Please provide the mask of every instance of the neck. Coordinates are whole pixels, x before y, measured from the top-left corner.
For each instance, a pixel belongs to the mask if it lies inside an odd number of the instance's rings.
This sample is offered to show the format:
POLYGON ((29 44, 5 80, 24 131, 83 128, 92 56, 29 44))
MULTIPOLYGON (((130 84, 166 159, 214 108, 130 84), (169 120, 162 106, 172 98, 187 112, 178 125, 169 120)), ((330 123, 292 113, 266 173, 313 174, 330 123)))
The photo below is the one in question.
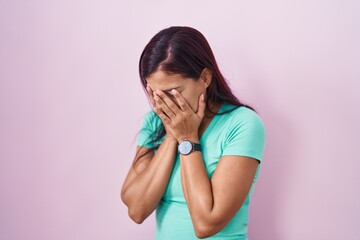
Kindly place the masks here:
MULTIPOLYGON (((202 120, 201 124, 200 124, 198 132, 199 136, 200 137, 208 126, 215 115, 215 114, 212 113, 208 111, 205 114, 204 118, 202 120)), ((209 107, 211 111, 217 113, 220 107, 221 107, 221 103, 216 103, 212 102, 214 103, 209 104, 209 107)))
POLYGON ((215 114, 212 113, 217 113, 222 104, 223 103, 215 102, 210 102, 208 106, 209 106, 210 111, 208 110, 206 110, 204 118, 208 118, 211 119, 213 118, 215 114))

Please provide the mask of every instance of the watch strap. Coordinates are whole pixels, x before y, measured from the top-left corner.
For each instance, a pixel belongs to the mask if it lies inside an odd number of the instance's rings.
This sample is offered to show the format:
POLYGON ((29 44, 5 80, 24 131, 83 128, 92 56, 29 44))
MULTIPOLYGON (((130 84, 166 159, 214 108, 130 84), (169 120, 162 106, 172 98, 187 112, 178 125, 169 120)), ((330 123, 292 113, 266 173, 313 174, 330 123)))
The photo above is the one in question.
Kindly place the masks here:
POLYGON ((201 151, 201 145, 198 143, 192 143, 193 145, 193 151, 201 151))

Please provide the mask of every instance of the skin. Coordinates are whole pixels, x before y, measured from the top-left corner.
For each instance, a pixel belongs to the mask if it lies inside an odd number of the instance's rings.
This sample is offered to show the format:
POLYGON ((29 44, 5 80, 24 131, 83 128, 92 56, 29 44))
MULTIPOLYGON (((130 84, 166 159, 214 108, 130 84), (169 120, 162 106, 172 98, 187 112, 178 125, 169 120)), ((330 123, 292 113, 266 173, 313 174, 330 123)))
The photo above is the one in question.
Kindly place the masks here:
MULTIPOLYGON (((186 139, 198 143, 201 136, 214 116, 205 117, 205 102, 202 98, 205 94, 212 78, 211 72, 205 68, 198 81, 189 78, 185 78, 178 74, 171 74, 158 70, 147 79, 148 84, 147 91, 155 112, 161 119, 166 129, 166 135, 156 154, 151 152, 140 159, 134 168, 131 168, 125 181, 121 193, 121 198, 128 207, 129 215, 135 222, 141 223, 153 212, 164 193, 170 177, 176 155, 177 146, 180 141, 186 139)), ((192 220, 196 236, 201 239, 214 235, 223 229, 230 221, 241 207, 249 192, 258 166, 258 160, 243 156, 222 156, 210 180, 207 174, 201 152, 197 151, 187 155, 180 155, 180 163, 182 187, 192 220)), ((210 103, 210 108, 216 112, 221 106, 217 103, 210 103)), ((138 147, 140 155, 147 151, 138 147)))

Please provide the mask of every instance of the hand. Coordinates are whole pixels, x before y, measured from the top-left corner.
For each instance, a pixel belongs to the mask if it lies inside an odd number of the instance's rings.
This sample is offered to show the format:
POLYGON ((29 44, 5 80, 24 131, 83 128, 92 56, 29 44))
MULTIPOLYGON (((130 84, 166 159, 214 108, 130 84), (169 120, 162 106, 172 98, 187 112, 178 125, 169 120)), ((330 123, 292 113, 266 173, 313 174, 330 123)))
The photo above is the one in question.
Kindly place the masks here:
MULTIPOLYGON (((148 86, 146 86, 146 89, 148 93, 151 105, 154 111, 158 116, 159 114, 157 112, 156 101, 155 103, 154 96, 156 95, 154 91, 148 86)), ((167 138, 176 140, 176 139, 172 134, 171 132, 164 123, 165 122, 163 122, 165 128, 166 134, 166 136, 167 138)))
POLYGON ((205 102, 203 99, 203 95, 202 93, 199 99, 199 106, 197 112, 193 111, 187 102, 183 97, 177 90, 173 89, 171 93, 175 98, 176 103, 163 92, 160 90, 156 90, 155 93, 154 98, 156 106, 154 110, 158 115, 161 119, 164 125, 171 133, 176 139, 179 142, 184 139, 194 140, 198 141, 198 130, 204 116, 205 110, 205 102))
POLYGON ((148 93, 149 98, 151 105, 152 109, 153 108, 157 105, 156 104, 153 97, 154 97, 154 94, 152 89, 151 89, 147 84, 146 89, 148 93))

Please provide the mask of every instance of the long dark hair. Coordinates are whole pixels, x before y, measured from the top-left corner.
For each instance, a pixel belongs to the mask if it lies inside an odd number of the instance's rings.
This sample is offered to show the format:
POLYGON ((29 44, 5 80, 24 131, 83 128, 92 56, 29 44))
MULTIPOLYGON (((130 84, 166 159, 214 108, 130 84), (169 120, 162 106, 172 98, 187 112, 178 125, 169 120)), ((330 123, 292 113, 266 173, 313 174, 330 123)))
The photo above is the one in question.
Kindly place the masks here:
MULTIPOLYGON (((253 108, 240 102, 232 92, 219 69, 213 53, 209 44, 205 37, 196 29, 189 27, 174 26, 162 30, 155 35, 145 47, 141 55, 139 62, 139 74, 143 88, 146 94, 147 78, 156 71, 161 70, 170 73, 183 75, 181 76, 198 80, 204 68, 208 68, 212 73, 212 80, 206 91, 206 112, 213 114, 225 114, 241 106, 245 106, 255 111, 253 108), (209 108, 209 102, 228 103, 237 106, 228 111, 220 113, 212 112, 209 108)), ((155 143, 167 133, 162 123, 154 134, 151 142, 155 143)), ((158 149, 158 144, 148 151, 158 149)), ((135 163, 140 156, 133 162, 135 163)))

